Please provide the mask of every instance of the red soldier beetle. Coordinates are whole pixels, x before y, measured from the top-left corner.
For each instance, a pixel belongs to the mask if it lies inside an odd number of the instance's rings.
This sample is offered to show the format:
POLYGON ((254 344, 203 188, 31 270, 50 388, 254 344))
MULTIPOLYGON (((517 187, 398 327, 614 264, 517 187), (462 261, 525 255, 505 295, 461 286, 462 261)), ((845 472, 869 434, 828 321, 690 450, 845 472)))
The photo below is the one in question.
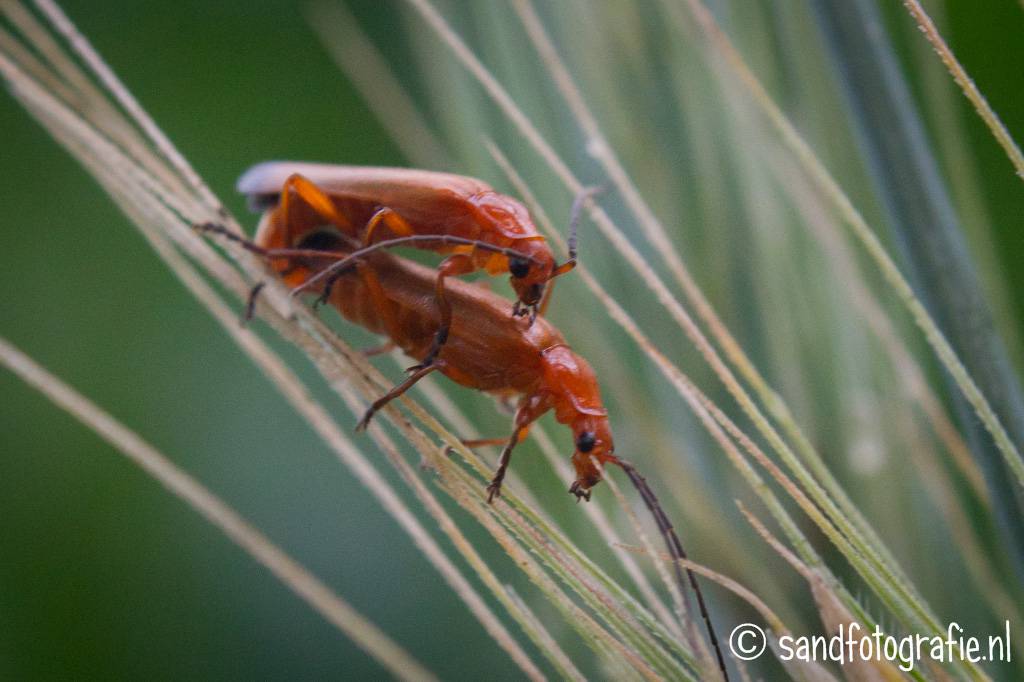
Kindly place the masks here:
MULTIPOLYGON (((559 331, 542 317, 530 322, 507 315, 507 300, 481 287, 454 278, 445 283, 445 298, 452 312, 447 342, 436 348, 436 332, 443 313, 430 303, 438 282, 434 270, 363 243, 334 224, 324 226, 321 212, 310 206, 290 214, 288 221, 276 220, 273 212, 265 213, 252 243, 210 223, 199 227, 240 242, 250 250, 267 258, 281 277, 293 289, 315 280, 323 283, 321 295, 348 320, 387 338, 420 363, 408 369, 409 376, 371 404, 356 427, 364 430, 376 412, 430 374, 438 371, 457 383, 502 397, 519 396, 512 435, 507 439, 467 442, 470 446, 505 443, 494 475, 487 488, 489 504, 499 495, 515 446, 526 436, 532 423, 552 409, 558 422, 571 427, 574 445, 572 461, 577 477, 568 492, 588 502, 606 464, 620 466, 636 488, 655 521, 672 558, 677 583, 684 596, 686 580, 693 590, 723 677, 728 680, 724 658, 701 591, 693 572, 679 561, 687 558, 679 537, 647 482, 632 464, 617 457, 610 426, 595 373, 587 361, 570 349, 559 331), (331 268, 335 286, 327 287, 328 279, 319 276, 331 268)), ((491 244, 480 248, 501 249, 491 244)))
MULTIPOLYGON (((248 197, 252 208, 269 212, 272 220, 282 223, 283 237, 281 248, 295 248, 296 232, 290 223, 300 202, 314 210, 324 222, 359 240, 363 247, 408 245, 447 255, 436 271, 434 297, 441 316, 430 355, 435 355, 446 341, 453 311, 446 300, 444 284, 446 278, 482 270, 492 275, 508 272, 518 299, 512 308, 512 316, 530 315, 531 321, 544 312, 550 296, 550 280, 576 267, 576 225, 582 200, 593 193, 593 189, 577 198, 570 223, 569 259, 559 265, 544 237, 538 233, 526 208, 519 201, 499 193, 481 180, 453 174, 405 168, 367 167, 280 161, 268 161, 252 167, 239 178, 237 189, 248 197), (481 249, 483 243, 509 250, 499 251, 481 249)), ((311 287, 322 278, 327 282, 323 297, 328 299, 336 270, 331 268, 320 273, 316 281, 302 283, 299 288, 311 287)))

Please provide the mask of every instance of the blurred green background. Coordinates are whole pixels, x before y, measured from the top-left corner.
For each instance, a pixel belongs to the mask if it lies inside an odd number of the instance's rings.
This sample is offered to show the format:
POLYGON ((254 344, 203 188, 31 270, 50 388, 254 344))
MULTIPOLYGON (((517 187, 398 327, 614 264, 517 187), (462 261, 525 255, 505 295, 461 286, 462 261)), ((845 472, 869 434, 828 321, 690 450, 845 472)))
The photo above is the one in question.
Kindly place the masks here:
MULTIPOLYGON (((511 665, 448 591, 406 537, 290 411, 169 273, 100 189, 10 98, 0 96, 0 201, 4 248, 0 280, 0 333, 141 434, 226 499, 444 679, 511 678, 511 665), (410 609, 431 613, 431 628, 409 615, 410 609)), ((380 675, 378 667, 223 537, 77 423, 6 372, 0 377, 0 678, 354 678, 380 675)), ((401 166, 403 158, 307 28, 300 5, 284 2, 106 2, 62 2, 68 13, 179 148, 238 216, 248 216, 232 185, 242 169, 272 157, 401 166)), ((1024 12, 1018 2, 948 2, 949 42, 1012 133, 1023 138, 1024 12)), ((995 223, 998 253, 1011 285, 1017 320, 1024 320, 1024 192, 1004 156, 964 101, 960 102, 995 223)), ((384 53, 400 66, 409 53, 394 3, 349 3, 384 53)), ((889 16, 905 25, 898 3, 889 3, 889 16)), ((914 30, 904 30, 897 40, 915 39, 914 30)))

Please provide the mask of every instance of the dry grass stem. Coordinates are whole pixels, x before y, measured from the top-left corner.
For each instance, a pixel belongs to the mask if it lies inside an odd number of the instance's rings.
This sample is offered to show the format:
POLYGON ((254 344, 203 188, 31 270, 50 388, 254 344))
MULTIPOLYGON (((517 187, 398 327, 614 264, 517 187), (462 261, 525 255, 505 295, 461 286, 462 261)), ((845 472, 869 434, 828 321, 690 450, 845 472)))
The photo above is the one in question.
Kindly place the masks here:
POLYGON ((291 590, 399 679, 414 680, 432 680, 436 678, 406 652, 293 559, 252 526, 230 507, 149 444, 0 337, 0 361, 8 369, 96 433, 216 527, 291 590))

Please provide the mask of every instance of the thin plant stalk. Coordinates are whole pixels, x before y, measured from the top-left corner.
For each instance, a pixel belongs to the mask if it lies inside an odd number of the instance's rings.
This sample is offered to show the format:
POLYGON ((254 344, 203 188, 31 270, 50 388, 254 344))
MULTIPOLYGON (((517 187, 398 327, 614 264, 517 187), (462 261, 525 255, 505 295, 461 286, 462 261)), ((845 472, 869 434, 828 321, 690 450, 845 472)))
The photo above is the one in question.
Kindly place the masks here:
MULTIPOLYGON (((679 369, 670 363, 646 338, 626 311, 608 295, 585 266, 578 265, 576 270, 585 283, 601 301, 611 316, 629 333, 689 404, 713 437, 722 447, 751 486, 761 497, 806 560, 821 570, 827 570, 818 555, 793 520, 740 453, 723 430, 723 426, 742 441, 746 449, 779 480, 794 499, 802 502, 801 506, 819 525, 844 552, 851 561, 865 570, 872 571, 865 567, 859 554, 851 552, 845 541, 795 485, 773 464, 764 456, 760 449, 714 406, 679 369)), ((843 591, 845 602, 859 613, 861 618, 869 620, 867 615, 852 596, 843 591)), ((560 237, 549 225, 545 225, 551 238, 559 242, 560 237)), ((875 588, 885 590, 875 575, 875 579, 866 578, 875 588)), ((495 154, 501 166, 504 158, 494 147, 495 154)), ((910 616, 919 626, 924 624, 914 616, 910 616)), ((909 606, 911 602, 902 599, 903 604, 909 606)), ((838 585, 838 580, 831 578, 832 583, 838 585)))
POLYGON ((83 396, 51 374, 4 339, 0 337, 0 363, 98 435, 222 532, 251 557, 266 568, 282 583, 396 677, 405 680, 433 680, 437 678, 300 564, 273 543, 224 502, 141 438, 83 396))
MULTIPOLYGON (((927 630, 937 632, 941 629, 936 618, 927 612, 927 607, 923 606, 923 602, 903 580, 896 580, 895 575, 886 567, 887 562, 878 561, 878 555, 871 552, 864 554, 857 550, 850 547, 843 552, 851 562, 861 570, 868 572, 864 576, 873 587, 880 591, 879 595, 888 602, 904 605, 896 611, 904 614, 914 622, 925 629, 924 623, 928 622, 927 630), (883 570, 881 574, 877 573, 878 569, 883 570), (866 557, 869 563, 864 563, 866 557), (894 598, 895 602, 889 600, 894 598)), ((847 546, 847 539, 851 536, 833 533, 831 524, 819 515, 817 508, 808 501, 801 505, 812 518, 816 518, 821 528, 842 548, 847 546)), ((606 306, 613 312, 612 317, 625 326, 634 338, 641 339, 639 331, 619 305, 612 302, 611 298, 601 298, 606 306)), ((577 270, 592 289, 597 291, 599 287, 586 270, 578 265, 577 270)), ((762 465, 768 467, 777 478, 782 474, 762 455, 757 459, 762 465)), ((449 32, 445 25, 441 30, 445 31, 446 39, 460 55, 461 51, 454 47, 458 38, 449 32)), ((473 62, 472 70, 485 78, 490 77, 478 62, 473 62)), ((497 83, 489 80, 488 88, 493 90, 497 93, 503 93, 497 83)), ((697 388, 685 378, 684 381, 689 386, 684 393, 684 398, 697 388)), ((794 486, 786 489, 799 500, 803 496, 794 486)), ((508 113, 514 120, 519 117, 525 118, 509 100, 510 104, 517 114, 508 113)), ((672 376, 683 378, 682 373, 676 368, 672 367, 670 371, 672 376)), ((656 352, 644 338, 649 356, 656 352)), ((715 408, 715 420, 724 418, 723 414, 715 408)), ((838 520, 843 521, 845 517, 837 512, 833 512, 838 520)), ((744 438, 749 447, 754 448, 752 441, 744 438)), ((548 234, 552 239, 559 240, 559 236, 555 234, 548 234)), ((505 100, 496 93, 495 98, 500 102, 505 100)), ((707 403, 699 410, 703 410, 712 404, 707 403)), ((809 551, 809 547, 805 542, 800 543, 809 551)), ((598 209, 594 214, 598 216, 603 215, 598 209)), ((730 422, 725 422, 734 429, 736 428, 730 422)), ((535 133, 526 121, 529 130, 535 133)), ((729 372, 723 365, 722 370, 729 372)))
POLYGON ((737 81, 745 88, 779 134, 783 142, 818 187, 829 199, 878 268, 880 273, 919 327, 940 361, 950 374, 993 438, 1018 485, 1024 486, 1024 460, 990 405, 942 333, 864 218, 823 163, 767 92, 705 6, 698 0, 686 0, 686 4, 710 45, 737 77, 737 81))
MULTIPOLYGON (((879 571, 885 581, 869 580, 872 584, 886 592, 890 586, 897 601, 920 615, 927 609, 922 609, 923 599, 917 595, 889 554, 873 536, 867 539, 848 517, 839 511, 831 499, 804 467, 742 388, 689 316, 620 231, 615 228, 603 210, 595 207, 590 211, 597 224, 641 277, 684 330, 771 444, 819 503, 826 509, 829 518, 858 549, 846 556, 856 564, 860 564, 872 573, 879 571), (870 550, 862 550, 868 544, 874 545, 870 550)), ((428 0, 409 0, 431 25, 519 129, 575 194, 579 194, 584 188, 554 152, 508 94, 452 30, 428 0)), ((929 615, 926 619, 937 624, 937 619, 929 615)))
POLYGON ((319 0, 310 6, 308 13, 308 24, 316 33, 338 67, 356 87, 405 156, 423 167, 442 169, 455 167, 448 153, 407 93, 401 86, 377 48, 359 27, 353 16, 341 3, 319 0))
POLYGON ((942 37, 931 18, 918 0, 904 0, 903 4, 939 57, 963 93, 972 104, 978 114, 989 128, 993 136, 1005 152, 1019 177, 1024 181, 1024 155, 997 114, 990 105, 942 37))
MULTIPOLYGON (((588 139, 592 155, 598 160, 628 204, 644 233, 666 263, 700 318, 705 322, 727 357, 756 392, 767 409, 783 427, 810 470, 856 527, 879 547, 890 564, 896 565, 870 526, 833 476, 796 421, 784 399, 772 389, 714 310, 671 242, 666 231, 626 172, 588 107, 529 0, 514 0, 514 7, 556 85, 588 139)), ((786 462, 795 461, 789 449, 725 366, 702 334, 681 309, 677 312, 670 306, 680 325, 697 346, 736 400, 786 462)), ((650 267, 629 251, 626 258, 645 280, 650 267)), ((627 242, 619 233, 617 241, 620 246, 627 242)), ((804 484, 813 494, 815 485, 804 484)), ((803 480, 809 480, 795 470, 803 480)))

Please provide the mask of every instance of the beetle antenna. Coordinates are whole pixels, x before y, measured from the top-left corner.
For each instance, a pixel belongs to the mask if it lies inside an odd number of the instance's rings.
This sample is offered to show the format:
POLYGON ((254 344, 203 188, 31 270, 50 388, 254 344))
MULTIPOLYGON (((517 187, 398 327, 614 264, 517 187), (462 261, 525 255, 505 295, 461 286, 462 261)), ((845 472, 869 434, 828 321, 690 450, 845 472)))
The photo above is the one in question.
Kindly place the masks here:
POLYGON ((568 249, 570 260, 575 261, 577 256, 577 230, 583 207, 586 200, 596 195, 604 193, 608 189, 606 185, 586 187, 580 191, 575 198, 571 209, 570 218, 568 244, 568 249))
MULTIPOLYGON (((655 521, 672 558, 679 590, 688 602, 683 574, 684 566, 678 559, 688 560, 679 537, 646 480, 631 463, 619 459, 618 463, 636 488, 655 521)), ((684 567, 689 584, 696 596, 700 612, 717 659, 718 666, 725 681, 729 680, 724 657, 701 590, 694 574, 689 567, 684 567)))
POLYGON ((594 196, 605 192, 609 188, 605 185, 582 188, 576 195, 571 208, 567 243, 568 255, 568 260, 555 268, 551 276, 552 279, 571 270, 575 267, 577 260, 577 250, 578 242, 577 229, 585 202, 594 196))
POLYGON ((247 250, 257 255, 266 257, 268 250, 259 246, 252 241, 227 229, 224 225, 210 222, 192 224, 192 227, 199 232, 219 235, 229 240, 237 243, 247 250))
POLYGON ((480 240, 441 234, 443 235, 416 235, 406 236, 380 241, 353 251, 308 279, 292 290, 292 295, 296 295, 322 281, 328 280, 338 273, 353 265, 356 260, 373 252, 380 250, 408 244, 423 243, 435 243, 445 246, 456 245, 469 246, 485 251, 502 254, 508 257, 519 257, 535 263, 537 259, 528 254, 509 248, 494 245, 480 240))

